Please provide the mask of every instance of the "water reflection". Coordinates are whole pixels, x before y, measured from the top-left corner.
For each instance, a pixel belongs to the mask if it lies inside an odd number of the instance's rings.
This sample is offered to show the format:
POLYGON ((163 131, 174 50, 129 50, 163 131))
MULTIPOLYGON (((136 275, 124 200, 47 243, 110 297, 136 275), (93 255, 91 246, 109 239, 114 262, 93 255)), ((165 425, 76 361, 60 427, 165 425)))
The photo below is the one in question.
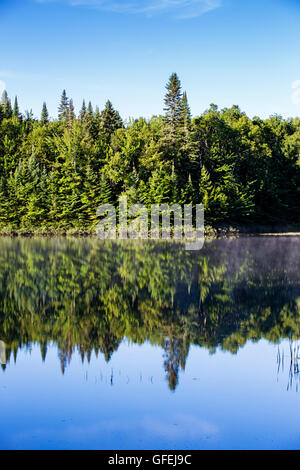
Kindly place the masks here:
POLYGON ((289 343, 289 351, 285 351, 285 350, 278 347, 277 360, 277 371, 278 377, 280 373, 284 374, 287 364, 288 366, 288 376, 287 391, 291 391, 295 389, 297 393, 299 391, 300 377, 300 346, 298 341, 290 340, 289 343))
MULTIPOLYGON (((295 341, 300 337, 300 237, 283 238, 249 238, 216 240, 206 243, 201 253, 186 252, 183 245, 173 243, 103 242, 93 239, 0 239, 0 358, 3 370, 13 355, 16 362, 19 349, 39 343, 42 358, 46 361, 48 344, 57 344, 60 369, 64 373, 75 351, 79 352, 83 361, 90 361, 92 353, 103 354, 107 363, 125 338, 140 345, 147 341, 163 348, 163 365, 170 390, 176 390, 180 371, 185 369, 190 347, 196 345, 206 348, 213 354, 219 348, 234 354, 250 340, 255 342, 263 338, 274 343, 285 337, 295 341)), ((299 373, 299 347, 291 343, 290 387, 299 373)), ((284 365, 280 349, 277 358, 279 370, 284 365)))
POLYGON ((6 354, 5 343, 2 341, 0 341, 0 362, 3 370, 4 369, 5 371, 6 365, 6 354))

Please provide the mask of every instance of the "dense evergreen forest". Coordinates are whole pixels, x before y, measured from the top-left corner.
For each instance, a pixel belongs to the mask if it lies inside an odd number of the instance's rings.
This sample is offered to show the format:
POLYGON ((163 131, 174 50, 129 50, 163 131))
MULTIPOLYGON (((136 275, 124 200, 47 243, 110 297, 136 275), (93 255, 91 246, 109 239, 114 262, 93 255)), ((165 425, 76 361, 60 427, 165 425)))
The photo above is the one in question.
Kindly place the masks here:
POLYGON ((39 120, 30 112, 20 113, 17 97, 13 104, 4 90, 0 107, 0 229, 1 233, 26 232, 90 232, 94 231, 97 223, 96 208, 103 203, 117 204, 120 195, 127 195, 129 204, 140 203, 147 205, 165 203, 182 203, 204 204, 206 224, 211 227, 232 226, 295 226, 299 223, 300 201, 300 119, 285 119, 277 115, 265 120, 256 117, 251 119, 236 106, 220 110, 214 104, 200 116, 192 118, 187 97, 176 74, 172 74, 166 86, 165 114, 148 119, 140 118, 124 123, 109 100, 102 111, 83 101, 81 111, 76 116, 72 99, 63 91, 58 111, 58 119, 50 119, 45 102, 39 120))

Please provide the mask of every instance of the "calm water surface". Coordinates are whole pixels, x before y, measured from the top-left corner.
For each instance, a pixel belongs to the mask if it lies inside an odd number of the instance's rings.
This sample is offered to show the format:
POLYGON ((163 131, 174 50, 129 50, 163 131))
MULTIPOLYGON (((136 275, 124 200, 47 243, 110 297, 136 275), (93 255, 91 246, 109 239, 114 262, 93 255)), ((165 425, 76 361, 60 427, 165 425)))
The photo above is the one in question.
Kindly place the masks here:
POLYGON ((197 253, 184 251, 184 246, 174 243, 104 242, 94 239, 0 239, 0 377, 0 449, 300 449, 300 315, 300 237, 263 237, 207 241, 204 249, 197 253))

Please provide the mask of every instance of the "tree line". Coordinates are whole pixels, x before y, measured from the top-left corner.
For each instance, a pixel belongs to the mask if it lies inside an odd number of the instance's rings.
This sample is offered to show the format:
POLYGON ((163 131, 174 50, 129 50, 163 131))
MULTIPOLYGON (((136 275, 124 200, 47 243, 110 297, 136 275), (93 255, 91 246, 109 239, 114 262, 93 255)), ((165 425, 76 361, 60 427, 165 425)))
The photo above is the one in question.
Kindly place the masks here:
POLYGON ((35 118, 30 110, 20 114, 17 96, 12 104, 7 92, 3 92, 0 107, 0 231, 7 233, 18 231, 93 232, 98 222, 96 211, 99 205, 105 203, 117 204, 120 196, 126 195, 130 204, 141 203, 150 208, 151 204, 204 204, 206 224, 212 227, 230 226, 234 227, 267 225, 273 227, 299 224, 300 202, 300 118, 283 119, 279 114, 264 120, 258 117, 251 119, 237 106, 220 110, 215 104, 199 116, 192 117, 186 92, 183 92, 179 77, 174 72, 166 85, 164 115, 154 116, 150 119, 138 118, 125 124, 109 100, 102 111, 83 101, 80 111, 76 116, 73 102, 63 90, 56 119, 50 119, 46 103, 43 104, 40 119, 35 118))

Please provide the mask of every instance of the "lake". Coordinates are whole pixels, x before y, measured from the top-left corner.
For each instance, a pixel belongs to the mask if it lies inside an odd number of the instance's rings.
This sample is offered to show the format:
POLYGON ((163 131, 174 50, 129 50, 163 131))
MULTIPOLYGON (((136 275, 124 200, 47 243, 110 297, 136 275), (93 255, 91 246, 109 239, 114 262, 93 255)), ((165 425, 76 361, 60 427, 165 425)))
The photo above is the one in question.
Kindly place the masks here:
POLYGON ((0 449, 181 449, 300 449, 300 237, 278 237, 248 237, 208 240, 200 252, 186 252, 183 244, 173 242, 101 241, 95 238, 0 238, 0 398, 1 404, 0 449))

